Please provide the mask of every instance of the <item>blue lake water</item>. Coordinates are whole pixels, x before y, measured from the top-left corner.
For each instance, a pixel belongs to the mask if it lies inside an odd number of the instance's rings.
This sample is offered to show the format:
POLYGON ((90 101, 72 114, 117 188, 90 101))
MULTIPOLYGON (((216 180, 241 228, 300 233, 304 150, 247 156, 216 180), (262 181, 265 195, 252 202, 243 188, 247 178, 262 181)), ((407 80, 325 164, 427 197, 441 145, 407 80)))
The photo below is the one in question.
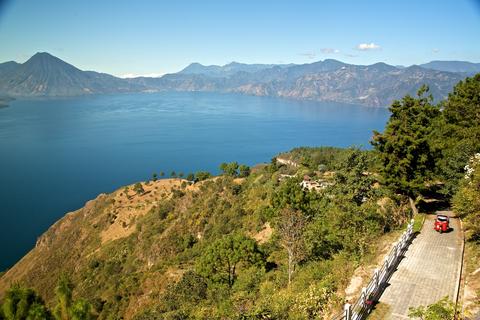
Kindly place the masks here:
POLYGON ((34 246, 37 237, 65 213, 79 208, 100 193, 113 191, 123 185, 150 178, 153 172, 191 172, 199 170, 208 170, 215 173, 221 162, 236 161, 250 165, 268 161, 278 153, 299 146, 367 146, 373 130, 383 130, 389 114, 387 110, 331 103, 320 103, 228 94, 204 93, 153 93, 91 96, 63 99, 18 100, 0 111, 0 270, 9 267, 34 246))

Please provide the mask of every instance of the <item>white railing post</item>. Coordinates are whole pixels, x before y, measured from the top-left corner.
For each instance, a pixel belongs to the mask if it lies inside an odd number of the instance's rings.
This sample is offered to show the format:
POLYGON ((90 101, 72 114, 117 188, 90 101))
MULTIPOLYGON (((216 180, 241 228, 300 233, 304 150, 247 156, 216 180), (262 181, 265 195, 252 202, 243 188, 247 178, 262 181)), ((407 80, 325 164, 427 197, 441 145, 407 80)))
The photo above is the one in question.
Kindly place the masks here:
POLYGON ((374 275, 373 276, 375 280, 375 291, 379 288, 380 284, 379 274, 379 270, 377 267, 374 271, 374 275))
MULTIPOLYGON (((394 270, 390 270, 393 265, 395 265, 402 252, 406 248, 413 233, 413 227, 414 219, 412 219, 408 225, 406 230, 401 236, 397 243, 395 243, 390 252, 384 259, 381 269, 374 269, 373 278, 369 283, 367 287, 363 287, 359 299, 354 304, 356 311, 359 307, 362 310, 367 306, 367 300, 369 300, 369 295, 375 293, 391 274, 394 270), (380 275, 380 270, 385 271, 380 275), (370 293, 368 290, 370 287, 370 293)), ((358 311, 361 313, 354 313, 354 311, 351 304, 347 303, 344 306, 343 320, 357 320, 357 318, 362 316, 362 311, 358 311)))
POLYGON ((400 249, 402 241, 401 243, 401 241, 395 245, 395 261, 397 261, 397 259, 400 254, 400 249))
POLYGON ((362 307, 366 304, 367 298, 367 289, 368 288, 364 287, 363 286, 361 295, 362 303, 362 307))
POLYGON ((352 318, 352 314, 351 305, 348 303, 347 302, 344 306, 344 316, 345 320, 351 320, 352 318))
POLYGON ((384 263, 385 263, 386 267, 386 272, 388 273, 390 268, 389 257, 390 259, 390 254, 388 255, 387 256, 384 263))

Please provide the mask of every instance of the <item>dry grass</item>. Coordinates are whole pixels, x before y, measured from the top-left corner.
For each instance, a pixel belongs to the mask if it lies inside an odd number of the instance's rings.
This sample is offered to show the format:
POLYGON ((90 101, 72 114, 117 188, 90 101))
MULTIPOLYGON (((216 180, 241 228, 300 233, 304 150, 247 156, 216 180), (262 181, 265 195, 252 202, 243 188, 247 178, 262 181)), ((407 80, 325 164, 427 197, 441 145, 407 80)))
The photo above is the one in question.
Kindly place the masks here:
POLYGON ((375 305, 372 311, 368 317, 369 320, 383 320, 387 318, 390 313, 390 309, 391 309, 390 305, 383 303, 377 303, 379 304, 375 305))
POLYGON ((257 234, 253 235, 253 238, 260 244, 266 243, 271 237, 273 233, 273 230, 269 223, 268 222, 264 224, 264 228, 259 232, 257 234))
POLYGON ((373 251, 371 255, 365 258, 365 262, 355 270, 349 284, 345 290, 345 296, 347 301, 353 301, 359 297, 362 287, 366 286, 372 277, 375 269, 380 268, 385 258, 388 254, 393 246, 400 236, 401 231, 395 231, 384 235, 379 238, 376 248, 373 251))
POLYGON ((463 307, 466 314, 476 314, 480 312, 480 247, 472 243, 467 243, 465 247, 465 272, 466 276, 465 281, 465 286, 463 294, 463 307))
MULTIPOLYGON (((127 186, 128 190, 125 188, 118 190, 113 193, 114 202, 110 210, 112 216, 111 223, 101 234, 101 238, 102 244, 111 241, 126 237, 135 232, 135 220, 149 212, 156 201, 172 197, 172 190, 175 188, 179 189, 185 180, 179 179, 162 179, 155 181, 151 181, 147 183, 141 183, 145 193, 137 194, 133 189, 133 185, 127 186)), ((198 186, 188 186, 186 190, 195 190, 198 186)))

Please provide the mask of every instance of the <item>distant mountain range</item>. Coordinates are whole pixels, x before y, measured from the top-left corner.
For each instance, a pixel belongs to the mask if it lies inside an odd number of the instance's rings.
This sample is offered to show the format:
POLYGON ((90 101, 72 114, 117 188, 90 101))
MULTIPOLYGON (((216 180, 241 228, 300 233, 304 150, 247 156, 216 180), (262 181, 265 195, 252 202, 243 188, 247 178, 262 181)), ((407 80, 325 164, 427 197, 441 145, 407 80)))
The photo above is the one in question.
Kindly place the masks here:
POLYGON ((422 64, 419 66, 426 68, 440 71, 455 72, 464 73, 475 74, 480 72, 480 63, 474 63, 463 61, 432 61, 426 64, 422 64))
POLYGON ((83 71, 47 53, 37 53, 24 63, 20 64, 12 61, 0 64, 0 96, 20 97, 43 96, 71 96, 87 94, 164 91, 204 91, 231 92, 262 96, 268 96, 321 101, 331 101, 381 107, 389 106, 393 100, 400 98, 407 94, 414 94, 423 83, 429 85, 432 94, 437 100, 445 97, 457 82, 480 71, 480 64, 456 61, 435 61, 417 66, 403 67, 377 63, 369 66, 348 64, 335 60, 329 59, 308 64, 245 64, 233 62, 224 66, 205 66, 198 63, 193 63, 177 73, 169 74, 156 78, 143 77, 123 79, 106 74, 90 71, 83 71))

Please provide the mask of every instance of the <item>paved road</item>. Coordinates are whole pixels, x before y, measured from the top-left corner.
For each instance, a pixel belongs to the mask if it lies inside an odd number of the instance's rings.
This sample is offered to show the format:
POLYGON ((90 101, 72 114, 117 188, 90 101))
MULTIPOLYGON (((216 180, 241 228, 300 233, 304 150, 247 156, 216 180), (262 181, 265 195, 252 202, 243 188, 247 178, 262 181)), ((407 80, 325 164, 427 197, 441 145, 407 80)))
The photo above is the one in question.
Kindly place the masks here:
POLYGON ((441 234, 433 230, 434 216, 428 216, 420 234, 415 238, 405 254, 396 271, 392 276, 387 287, 378 301, 389 305, 390 314, 385 319, 408 319, 408 307, 431 304, 446 296, 454 299, 460 269, 461 255, 462 233, 458 219, 450 219, 450 226, 454 229, 450 232, 441 234))

